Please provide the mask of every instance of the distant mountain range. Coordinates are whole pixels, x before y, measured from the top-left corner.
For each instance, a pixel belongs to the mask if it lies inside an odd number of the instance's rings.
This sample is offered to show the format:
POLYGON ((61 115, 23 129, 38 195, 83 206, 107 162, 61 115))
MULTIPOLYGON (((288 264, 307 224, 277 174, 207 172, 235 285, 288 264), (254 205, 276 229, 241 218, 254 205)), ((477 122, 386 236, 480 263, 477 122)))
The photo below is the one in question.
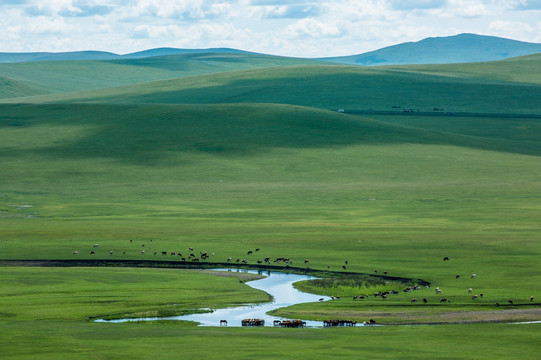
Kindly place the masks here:
POLYGON ((109 52, 95 51, 57 52, 40 52, 18 53, 4 53, 0 52, 0 63, 28 62, 47 61, 91 60, 105 60, 128 59, 138 59, 152 57, 185 54, 210 53, 233 53, 246 54, 251 52, 241 50, 226 48, 192 49, 162 48, 157 48, 121 55, 109 52))
MULTIPOLYGON (((525 42, 497 37, 472 34, 460 34, 455 36, 443 37, 430 37, 417 42, 408 42, 357 55, 320 58, 316 60, 343 64, 372 66, 377 65, 437 64, 475 62, 500 60, 520 56, 541 53, 541 44, 525 42)), ((164 48, 158 48, 122 55, 109 52, 95 51, 60 52, 6 53, 0 53, 0 63, 76 60, 103 60, 126 59, 139 59, 151 57, 185 54, 210 53, 232 53, 249 54, 250 52, 236 49, 226 48, 192 49, 164 48)))
POLYGON ((427 38, 417 42, 408 42, 357 55, 322 58, 321 60, 343 64, 358 65, 394 65, 427 64, 462 63, 501 60, 514 57, 541 53, 541 44, 518 41, 499 37, 470 34, 460 34, 455 36, 443 37, 435 37, 427 38))

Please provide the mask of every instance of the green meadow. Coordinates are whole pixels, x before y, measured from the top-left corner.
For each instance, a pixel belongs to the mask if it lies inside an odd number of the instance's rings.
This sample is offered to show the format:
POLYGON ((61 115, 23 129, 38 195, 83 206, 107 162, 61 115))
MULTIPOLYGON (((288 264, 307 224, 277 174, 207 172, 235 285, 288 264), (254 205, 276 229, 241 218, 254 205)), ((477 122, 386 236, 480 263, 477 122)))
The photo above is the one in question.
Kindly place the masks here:
POLYGON ((197 328, 194 324, 163 321, 123 324, 94 324, 89 318, 141 314, 175 314, 268 300, 268 296, 234 279, 191 270, 102 267, 98 268, 0 267, 0 350, 5 358, 163 358, 181 354, 188 358, 234 358, 291 356, 296 358, 351 357, 364 354, 373 358, 435 359, 538 358, 540 324, 516 325, 508 322, 541 320, 540 256, 541 180, 541 57, 533 56, 491 63, 366 68, 248 55, 201 54, 134 60, 0 64, 0 261, 86 259, 113 260, 176 260, 162 251, 215 253, 209 261, 225 263, 229 257, 243 259, 254 266, 263 258, 289 257, 298 269, 391 276, 429 281, 432 286, 408 293, 355 300, 350 296, 388 289, 402 289, 404 285, 319 288, 310 284, 298 284, 303 290, 344 297, 339 301, 296 305, 276 312, 287 317, 319 320, 342 318, 364 321, 370 318, 391 326, 343 329, 283 329, 197 328), (440 325, 394 326, 419 323, 440 325))

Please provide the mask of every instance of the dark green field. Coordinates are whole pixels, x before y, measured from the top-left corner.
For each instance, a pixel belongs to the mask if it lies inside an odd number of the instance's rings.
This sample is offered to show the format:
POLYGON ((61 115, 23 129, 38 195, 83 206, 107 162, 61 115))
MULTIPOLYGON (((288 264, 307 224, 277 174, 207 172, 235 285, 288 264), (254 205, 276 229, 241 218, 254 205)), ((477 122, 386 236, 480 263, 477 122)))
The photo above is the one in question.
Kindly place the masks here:
MULTIPOLYGON (((349 296, 342 301, 300 305, 279 311, 287 316, 321 320, 330 318, 375 319, 381 323, 509 322, 541 319, 540 225, 541 211, 541 57, 533 56, 492 63, 378 68, 307 64, 298 59, 236 58, 208 55, 216 63, 204 63, 182 56, 135 60, 131 64, 99 61, 10 64, 0 65, 0 179, 0 260, 95 259, 173 260, 160 252, 199 250, 215 254, 212 262, 225 262, 228 257, 243 258, 253 265, 262 257, 290 257, 294 266, 323 270, 395 276, 429 281, 432 288, 359 302, 349 298, 352 292, 370 292, 374 289, 338 288, 325 291, 349 296), (261 248, 258 254, 247 258, 246 251, 261 248), (428 300, 411 304, 412 297, 428 300), (472 301, 472 293, 485 295, 472 301)), ((540 325, 478 324, 340 329, 201 329, 189 324, 98 324, 86 322, 89 317, 141 313, 184 313, 200 308, 263 300, 267 297, 235 280, 181 270, 92 268, 76 269, 2 267, 0 289, 0 351, 9 358, 163 358, 182 353, 188 358, 234 358, 290 356, 297 358, 350 357, 433 359, 538 358, 540 325)))

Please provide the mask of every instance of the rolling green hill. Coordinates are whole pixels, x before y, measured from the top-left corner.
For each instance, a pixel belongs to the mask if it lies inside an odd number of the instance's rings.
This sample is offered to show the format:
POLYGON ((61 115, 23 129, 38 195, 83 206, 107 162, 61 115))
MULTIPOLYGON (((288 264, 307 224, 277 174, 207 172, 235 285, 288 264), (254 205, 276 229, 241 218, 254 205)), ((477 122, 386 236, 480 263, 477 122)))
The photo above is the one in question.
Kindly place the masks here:
POLYGON ((141 83, 156 80, 176 78, 192 75, 212 73, 242 69, 318 63, 314 60, 309 60, 253 54, 225 53, 197 53, 143 58, 139 59, 102 60, 88 61, 50 61, 0 64, 0 75, 16 81, 21 81, 52 93, 77 91, 91 89, 99 89, 116 86, 141 83))
POLYGON ((421 73, 428 73, 438 75, 454 77, 494 80, 541 85, 541 75, 539 71, 541 64, 541 54, 535 54, 526 56, 491 62, 484 62, 461 64, 429 65, 424 65, 390 66, 385 68, 394 69, 401 71, 409 70, 421 73))
MULTIPOLYGON (((462 112, 492 114, 522 114, 535 115, 541 113, 541 106, 538 100, 541 96, 541 85, 523 82, 498 80, 507 73, 499 70, 505 69, 506 63, 494 63, 492 76, 480 72, 468 66, 463 68, 451 66, 421 70, 414 68, 366 68, 346 66, 314 65, 305 65, 247 70, 166 80, 90 92, 35 98, 28 100, 34 102, 94 102, 117 103, 199 103, 281 103, 331 109, 390 111, 399 107, 398 112, 407 107, 425 112, 432 112, 434 108, 443 108, 447 112, 462 112), (466 76, 456 75, 462 68, 466 76)), ((525 73, 540 63, 538 58, 511 61, 514 69, 522 67, 525 73)), ((512 79, 520 80, 516 77, 527 75, 509 75, 512 79)), ((517 74, 510 69, 509 74, 517 74)))

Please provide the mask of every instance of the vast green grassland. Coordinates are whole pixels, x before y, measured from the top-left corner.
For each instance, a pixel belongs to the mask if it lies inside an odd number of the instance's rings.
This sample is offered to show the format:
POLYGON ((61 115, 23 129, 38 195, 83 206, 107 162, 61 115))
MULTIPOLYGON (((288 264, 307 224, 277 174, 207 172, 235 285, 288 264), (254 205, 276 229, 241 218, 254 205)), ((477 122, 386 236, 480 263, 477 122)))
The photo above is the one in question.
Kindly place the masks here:
MULTIPOLYGON (((251 264, 264 257, 290 257, 294 266, 323 270, 389 275, 429 281, 432 288, 359 302, 350 299, 295 306, 281 311, 288 316, 321 319, 344 317, 390 323, 540 320, 541 188, 540 84, 523 80, 539 61, 530 57, 490 64, 491 71, 471 64, 420 68, 361 68, 345 66, 291 66, 231 71, 144 83, 137 70, 122 75, 138 84, 92 91, 4 99, 0 107, 0 260, 63 259, 168 259, 161 251, 215 252, 212 262, 225 262, 228 257, 243 258, 251 264), (412 107, 422 111, 403 114, 402 107, 412 107), (411 297, 426 298, 428 303, 411 303, 411 297), (468 289, 485 296, 473 301, 468 289), (445 112, 432 112, 433 107, 445 108, 445 112), (257 255, 245 255, 257 247, 257 255), (439 304, 442 297, 452 302, 439 304), (351 110, 363 110, 362 117, 351 110)), ((83 321, 89 317, 109 314, 192 310, 198 305, 213 307, 266 298, 237 280, 184 271, 148 269, 1 269, 0 351, 10 358, 89 358, 163 358, 173 355, 233 358, 291 356, 297 358, 368 355, 372 358, 537 358, 539 325, 496 324, 301 330, 279 329, 199 329, 187 324, 96 324, 83 321)), ((76 81, 81 63, 66 63, 76 81)), ((352 289, 337 289, 349 295, 352 289)))

